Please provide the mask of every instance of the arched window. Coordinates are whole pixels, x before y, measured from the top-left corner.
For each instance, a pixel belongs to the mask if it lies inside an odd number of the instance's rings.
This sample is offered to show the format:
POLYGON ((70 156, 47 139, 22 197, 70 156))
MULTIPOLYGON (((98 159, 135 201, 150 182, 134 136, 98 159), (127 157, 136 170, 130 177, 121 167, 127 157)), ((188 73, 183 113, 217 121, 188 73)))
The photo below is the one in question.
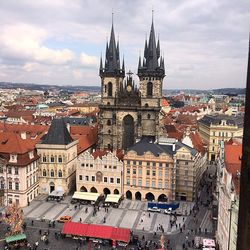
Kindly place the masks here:
POLYGON ((111 120, 109 118, 107 121, 107 126, 110 126, 111 124, 111 120))
POLYGON ((112 95, 112 84, 110 81, 108 84, 108 96, 111 97, 112 95))
POLYGON ((153 86, 152 82, 148 82, 147 85, 147 96, 152 96, 153 94, 153 86))
POLYGON ((62 171, 60 169, 58 172, 58 177, 62 177, 62 171))
POLYGON ((51 162, 55 162, 55 159, 53 155, 51 157, 51 162))
POLYGON ((43 176, 46 176, 46 171, 47 170, 43 169, 43 176))
POLYGON ((52 169, 50 174, 52 178, 53 176, 54 178, 54 170, 52 169))
POLYGON ((147 116, 147 119, 150 119, 151 117, 149 113, 147 116))
POLYGON ((60 154, 58 157, 58 162, 61 163, 62 163, 62 156, 60 154))
POLYGON ((147 104, 146 102, 145 107, 149 107, 148 102, 147 104))
POLYGON ((111 134, 111 130, 108 130, 108 134, 111 134))

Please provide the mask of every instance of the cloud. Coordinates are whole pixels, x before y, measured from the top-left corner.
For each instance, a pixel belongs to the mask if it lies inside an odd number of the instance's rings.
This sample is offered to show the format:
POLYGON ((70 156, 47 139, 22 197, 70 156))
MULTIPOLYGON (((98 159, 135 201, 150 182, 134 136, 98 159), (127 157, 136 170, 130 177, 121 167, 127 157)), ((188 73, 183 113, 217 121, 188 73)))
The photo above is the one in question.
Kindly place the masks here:
POLYGON ((82 52, 80 56, 80 61, 83 66, 88 66, 86 67, 93 66, 97 66, 98 64, 98 58, 96 56, 92 56, 85 54, 87 53, 82 52))
POLYGON ((190 0, 164 1, 160 0, 144 1, 119 1, 109 0, 105 1, 97 0, 87 1, 77 0, 73 1, 63 0, 51 1, 47 0, 35 2, 31 0, 16 1, 2 0, 0 11, 0 69, 1 73, 0 80, 44 83, 100 85, 100 80, 98 76, 99 54, 105 52, 105 46, 110 33, 112 8, 114 12, 114 26, 117 41, 119 36, 121 57, 125 55, 125 66, 127 70, 131 69, 136 73, 138 62, 139 51, 143 51, 145 38, 149 33, 151 22, 152 5, 154 9, 154 20, 156 35, 160 34, 161 48, 164 55, 167 75, 164 80, 164 88, 189 88, 240 87, 245 87, 250 12, 250 2, 245 0, 190 0))

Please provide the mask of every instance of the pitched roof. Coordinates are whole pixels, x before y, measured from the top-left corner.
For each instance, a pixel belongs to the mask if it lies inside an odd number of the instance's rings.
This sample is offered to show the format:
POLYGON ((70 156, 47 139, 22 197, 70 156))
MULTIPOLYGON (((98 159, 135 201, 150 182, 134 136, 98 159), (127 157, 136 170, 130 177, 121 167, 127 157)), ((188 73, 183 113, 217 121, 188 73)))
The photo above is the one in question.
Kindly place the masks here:
POLYGON ((42 137, 41 145, 42 144, 63 145, 67 145, 74 141, 73 140, 69 133, 67 128, 65 124, 63 119, 53 119, 50 127, 47 134, 42 137))

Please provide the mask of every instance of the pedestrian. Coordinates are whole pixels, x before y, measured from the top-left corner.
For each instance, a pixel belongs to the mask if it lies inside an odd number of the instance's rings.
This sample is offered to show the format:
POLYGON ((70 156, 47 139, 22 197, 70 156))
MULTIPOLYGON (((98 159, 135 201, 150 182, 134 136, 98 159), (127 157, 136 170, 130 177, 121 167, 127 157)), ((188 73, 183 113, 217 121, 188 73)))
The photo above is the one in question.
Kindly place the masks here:
POLYGON ((39 234, 41 235, 42 234, 42 230, 40 228, 39 230, 39 234))
POLYGON ((34 221, 32 219, 31 223, 32 227, 34 225, 34 221))
POLYGON ((148 215, 150 219, 151 214, 150 216, 150 213, 148 215))
POLYGON ((143 234, 142 238, 143 242, 145 240, 145 236, 143 234))
POLYGON ((81 224, 82 220, 82 219, 80 218, 79 220, 81 224))

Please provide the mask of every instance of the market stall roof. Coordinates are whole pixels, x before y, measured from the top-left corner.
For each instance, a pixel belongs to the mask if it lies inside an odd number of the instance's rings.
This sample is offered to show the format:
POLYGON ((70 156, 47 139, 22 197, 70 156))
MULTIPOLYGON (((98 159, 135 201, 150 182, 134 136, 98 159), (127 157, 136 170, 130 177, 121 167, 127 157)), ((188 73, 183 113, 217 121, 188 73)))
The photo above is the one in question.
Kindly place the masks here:
POLYGON ((87 224, 72 222, 66 222, 63 227, 62 232, 64 234, 72 235, 77 236, 91 237, 95 238, 106 239, 117 241, 120 241, 128 243, 130 239, 130 230, 128 229, 121 228, 117 228, 110 226, 97 225, 91 224, 87 224))
POLYGON ((65 192, 61 190, 56 190, 52 191, 49 195, 50 196, 54 196, 59 197, 63 196, 65 192))
POLYGON ((117 194, 108 194, 105 200, 105 202, 114 203, 118 203, 121 197, 121 195, 117 194))
POLYGON ((72 198, 75 199, 85 200, 90 201, 96 201, 100 195, 99 193, 83 192, 74 192, 74 194, 72 198))
POLYGON ((16 235, 10 236, 5 238, 6 243, 9 243, 21 240, 25 240, 26 238, 26 234, 18 234, 16 235))

